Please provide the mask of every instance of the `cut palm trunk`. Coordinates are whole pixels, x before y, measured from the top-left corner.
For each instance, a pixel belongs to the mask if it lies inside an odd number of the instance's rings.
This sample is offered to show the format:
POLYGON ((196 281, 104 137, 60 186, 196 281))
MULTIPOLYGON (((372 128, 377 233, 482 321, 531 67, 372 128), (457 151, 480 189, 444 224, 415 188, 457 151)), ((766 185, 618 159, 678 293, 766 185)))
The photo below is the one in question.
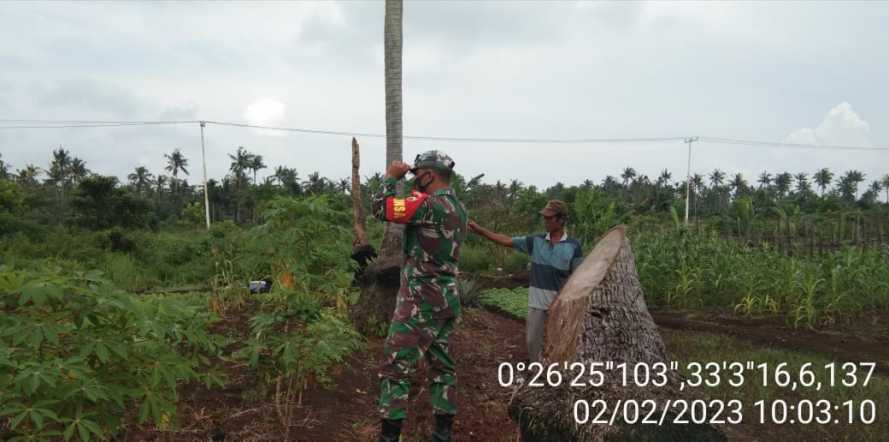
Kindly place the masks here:
MULTIPOLYGON (((380 251, 381 256, 366 268, 361 278, 361 294, 357 303, 350 311, 350 317, 358 330, 365 334, 384 334, 394 309, 396 296, 400 281, 400 270, 403 262, 402 249, 403 225, 387 223, 380 251)), ((384 19, 384 58, 386 122, 386 166, 397 160, 402 161, 402 125, 403 17, 403 0, 386 0, 384 19)), ((399 194, 403 189, 401 182, 398 187, 399 194)))
MULTIPOLYGON (((656 363, 667 364, 663 342, 648 311, 625 227, 620 225, 606 233, 569 279, 550 309, 546 327, 543 367, 555 364, 562 368, 578 361, 585 367, 585 375, 577 381, 581 387, 571 385, 581 370, 562 370, 563 378, 560 383, 546 381, 546 374, 537 380, 547 385, 538 387, 523 383, 516 391, 509 405, 510 416, 517 421, 524 441, 721 441, 727 439, 720 429, 706 424, 672 424, 673 418, 679 414, 681 407, 664 408, 668 401, 698 399, 679 389, 680 377, 675 371, 666 370, 666 385, 659 387, 651 386, 652 373, 645 387, 635 386, 646 382, 642 376, 635 378, 633 369, 638 363, 654 369, 656 363), (614 407, 622 407, 629 401, 635 401, 640 410, 638 418, 620 411, 612 423, 610 418, 614 407), (615 369, 598 368, 603 381, 590 374, 591 362, 612 363, 615 369), (664 415, 663 424, 641 423, 650 411, 658 420, 664 415), (604 406, 607 424, 592 423, 604 406), (623 362, 628 366, 626 381, 619 367, 623 362), (584 419, 584 409, 589 411, 588 420, 584 419), (575 415, 575 406, 579 407, 580 415, 575 415)), ((535 370, 523 372, 529 379, 535 370)))

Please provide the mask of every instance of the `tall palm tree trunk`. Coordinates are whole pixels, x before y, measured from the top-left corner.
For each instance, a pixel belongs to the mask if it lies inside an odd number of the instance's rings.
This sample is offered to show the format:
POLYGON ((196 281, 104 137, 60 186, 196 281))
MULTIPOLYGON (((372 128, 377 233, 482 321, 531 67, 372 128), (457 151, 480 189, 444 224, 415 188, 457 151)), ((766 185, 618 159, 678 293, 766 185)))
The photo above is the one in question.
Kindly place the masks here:
MULTIPOLYGON (((351 317, 358 330, 366 334, 384 332, 395 305, 395 297, 400 281, 399 275, 402 262, 402 238, 404 230, 402 225, 387 223, 378 259, 364 270, 360 280, 362 290, 360 299, 351 312, 351 317)), ((385 0, 384 47, 386 126, 386 167, 392 162, 402 160, 402 86, 403 0, 385 0)), ((398 188, 399 193, 403 190, 401 183, 398 188)))
MULTIPOLYGON (((402 149, 402 123, 403 97, 402 93, 403 39, 403 0, 386 0, 385 5, 384 45, 386 119, 386 167, 394 161, 401 161, 403 156, 402 149)), ((403 230, 403 226, 387 223, 381 253, 384 258, 400 255, 403 230)), ((403 190, 399 185, 399 191, 403 190)))

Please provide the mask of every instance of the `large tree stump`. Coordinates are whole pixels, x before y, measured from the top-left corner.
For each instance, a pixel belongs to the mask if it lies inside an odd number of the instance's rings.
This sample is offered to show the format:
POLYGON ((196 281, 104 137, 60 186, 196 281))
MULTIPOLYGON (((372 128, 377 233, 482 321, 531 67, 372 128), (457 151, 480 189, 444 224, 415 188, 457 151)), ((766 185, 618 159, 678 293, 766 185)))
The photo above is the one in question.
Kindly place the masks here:
MULTIPOLYGON (((690 399, 689 392, 679 390, 680 377, 677 372, 667 370, 667 384, 661 387, 637 387, 632 371, 636 363, 644 363, 651 367, 656 363, 666 363, 664 344, 647 309, 625 226, 618 226, 606 233, 570 278, 549 310, 543 361, 544 367, 557 362, 561 368, 576 361, 587 367, 585 377, 581 378, 582 387, 570 386, 571 381, 580 371, 562 370, 565 378, 558 386, 531 387, 527 381, 517 389, 509 405, 509 413, 518 423, 524 441, 721 441, 727 439, 719 429, 705 424, 671 424, 678 411, 674 406, 667 410, 663 425, 641 423, 643 417, 654 406, 654 416, 660 417, 667 400, 690 399), (641 406, 645 400, 651 400, 636 423, 629 423, 618 415, 613 425, 591 423, 600 409, 593 406, 598 399, 608 406, 605 416, 610 418, 613 407, 633 399, 641 406), (597 387, 589 385, 590 363, 611 361, 614 367, 627 362, 629 369, 628 383, 624 383, 621 370, 601 368, 605 383, 597 387), (589 423, 578 424, 573 408, 579 402, 590 405, 589 423)), ((534 370, 523 372, 526 378, 533 376, 534 370)))
POLYGON ((398 256, 379 257, 365 268, 359 278, 359 283, 361 291, 358 301, 350 310, 350 318, 358 331, 366 335, 384 335, 394 310, 396 297, 400 284, 400 271, 403 258, 398 256))
POLYGON ((400 283, 400 269, 402 264, 401 241, 403 234, 403 226, 395 224, 387 224, 382 247, 383 258, 377 258, 377 253, 368 242, 365 226, 365 219, 360 187, 360 154, 358 141, 352 137, 352 173, 351 192, 353 207, 353 225, 355 233, 351 258, 357 262, 355 278, 361 288, 361 293, 357 303, 350 310, 350 318, 358 330, 365 335, 383 334, 394 309, 396 296, 400 283))

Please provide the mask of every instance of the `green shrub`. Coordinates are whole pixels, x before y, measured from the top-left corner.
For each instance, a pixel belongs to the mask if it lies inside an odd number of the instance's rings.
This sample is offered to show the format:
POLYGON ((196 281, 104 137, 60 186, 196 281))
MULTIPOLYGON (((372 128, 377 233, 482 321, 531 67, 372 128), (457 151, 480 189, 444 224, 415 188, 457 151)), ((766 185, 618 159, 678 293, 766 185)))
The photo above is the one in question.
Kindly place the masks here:
POLYGON ((525 271, 529 270, 530 258, 527 254, 517 253, 511 253, 505 258, 503 269, 504 272, 513 273, 525 271))
POLYGON ((492 270, 494 263, 494 258, 485 247, 470 247, 462 246, 460 250, 459 263, 459 267, 461 271, 470 272, 479 272, 492 270))
POLYGON ((481 296, 481 291, 475 279, 460 277, 457 281, 459 288, 460 303, 464 306, 472 307, 476 307, 480 306, 481 296))
POLYGON ((516 318, 523 319, 527 316, 528 308, 528 288, 522 288, 509 289, 501 288, 496 288, 484 291, 481 296, 481 302, 482 304, 504 312, 516 318))
POLYGON ((8 419, 8 427, 17 438, 41 440, 61 436, 67 440, 76 435, 83 440, 109 437, 119 428, 125 411, 134 404, 138 407, 138 422, 151 420, 160 427, 169 427, 175 418, 178 381, 200 380, 209 385, 221 385, 221 378, 202 367, 205 355, 218 354, 222 340, 206 331, 213 319, 198 300, 182 297, 153 297, 137 298, 117 289, 97 272, 62 273, 55 271, 33 273, 0 269, 0 349, 0 415, 8 419))

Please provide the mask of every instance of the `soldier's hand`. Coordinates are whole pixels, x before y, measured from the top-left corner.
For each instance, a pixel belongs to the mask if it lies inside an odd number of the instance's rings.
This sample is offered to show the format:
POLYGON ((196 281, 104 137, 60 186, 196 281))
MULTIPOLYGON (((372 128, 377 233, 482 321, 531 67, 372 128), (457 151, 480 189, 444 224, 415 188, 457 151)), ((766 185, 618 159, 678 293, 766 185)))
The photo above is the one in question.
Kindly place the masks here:
POLYGON ((401 179, 411 168, 408 164, 397 160, 392 162, 389 166, 387 170, 387 176, 397 179, 401 179))
POLYGON ((480 233, 480 226, 473 220, 469 220, 468 222, 468 226, 471 232, 476 233, 480 233))

